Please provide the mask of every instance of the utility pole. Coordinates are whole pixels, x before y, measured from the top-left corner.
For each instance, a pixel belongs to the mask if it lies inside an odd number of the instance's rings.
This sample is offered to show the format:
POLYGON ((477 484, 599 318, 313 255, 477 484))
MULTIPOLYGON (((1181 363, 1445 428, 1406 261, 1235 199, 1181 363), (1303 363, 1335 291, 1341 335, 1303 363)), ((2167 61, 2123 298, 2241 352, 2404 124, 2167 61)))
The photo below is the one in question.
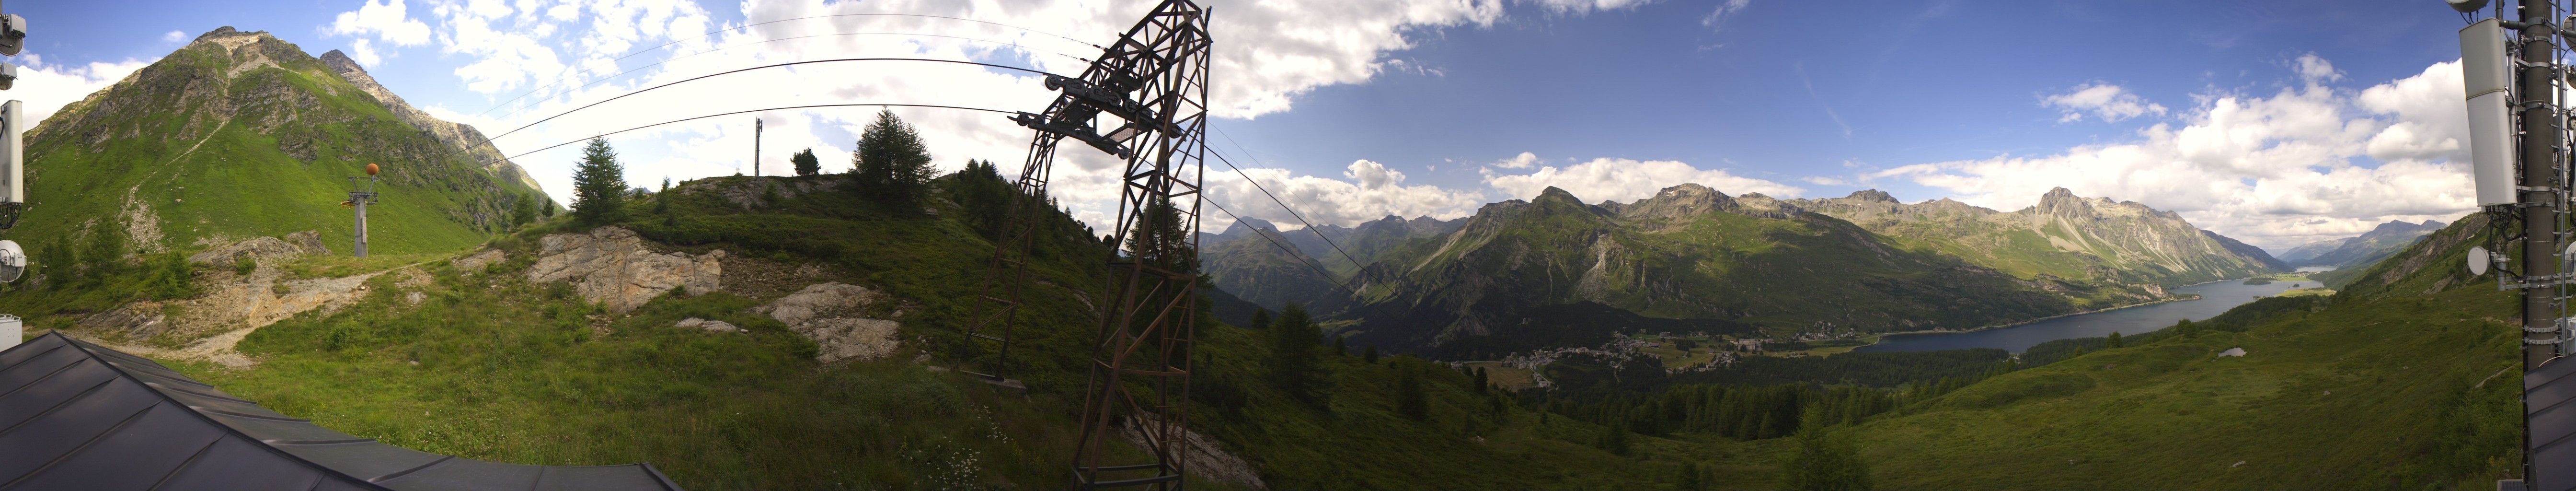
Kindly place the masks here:
POLYGON ((757 177, 760 176, 759 163, 759 155, 760 137, 763 130, 763 123, 761 119, 755 117, 755 137, 754 156, 752 160, 753 176, 757 177))
POLYGON ((349 194, 349 200, 342 203, 355 208, 354 239, 353 249, 355 257, 362 258, 367 257, 368 238, 366 220, 366 207, 374 201, 377 195, 373 188, 378 179, 375 175, 377 171, 376 165, 371 163, 367 167, 368 177, 349 177, 353 189, 349 194), (365 184, 359 184, 360 179, 365 184))

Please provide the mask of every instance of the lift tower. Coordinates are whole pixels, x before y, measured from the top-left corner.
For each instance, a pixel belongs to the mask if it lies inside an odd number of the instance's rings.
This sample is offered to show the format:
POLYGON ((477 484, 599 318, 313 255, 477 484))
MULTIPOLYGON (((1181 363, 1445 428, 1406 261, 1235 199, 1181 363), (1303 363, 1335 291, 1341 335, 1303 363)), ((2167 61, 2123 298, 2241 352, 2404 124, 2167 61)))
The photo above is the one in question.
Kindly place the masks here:
POLYGON ((1046 190, 1058 143, 1070 138, 1122 160, 1120 206, 1108 247, 1117 249, 1108 266, 1112 276, 1099 298, 1106 301, 1092 347, 1089 381, 1079 419, 1083 432, 1073 458, 1073 487, 1084 489, 1123 487, 1178 490, 1183 484, 1183 431, 1197 308, 1197 253, 1211 49, 1207 10, 1188 0, 1165 0, 1103 52, 1079 77, 1046 76, 1045 87, 1062 93, 1043 113, 1019 113, 1009 119, 1036 132, 1030 153, 1017 181, 1016 206, 988 264, 988 277, 970 315, 957 360, 959 371, 1003 386, 1022 387, 1009 376, 1012 332, 1029 277, 1026 262, 1046 206, 1046 190), (1111 462, 1106 442, 1130 431, 1150 455, 1142 462, 1111 462))

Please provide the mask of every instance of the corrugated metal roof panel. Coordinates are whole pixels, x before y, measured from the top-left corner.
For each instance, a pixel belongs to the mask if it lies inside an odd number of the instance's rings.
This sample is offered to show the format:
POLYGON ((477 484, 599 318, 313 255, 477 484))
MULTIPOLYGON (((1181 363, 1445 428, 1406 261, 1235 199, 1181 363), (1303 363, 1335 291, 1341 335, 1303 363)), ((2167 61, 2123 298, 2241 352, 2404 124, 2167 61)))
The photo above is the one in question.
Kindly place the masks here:
POLYGON ((0 448, 10 449, 11 459, 0 459, 0 489, 121 489, 200 490, 267 489, 434 491, 463 490, 679 490, 647 464, 611 466, 539 466, 497 463, 419 452, 341 433, 271 411, 179 374, 149 360, 51 333, 0 353, 0 448))

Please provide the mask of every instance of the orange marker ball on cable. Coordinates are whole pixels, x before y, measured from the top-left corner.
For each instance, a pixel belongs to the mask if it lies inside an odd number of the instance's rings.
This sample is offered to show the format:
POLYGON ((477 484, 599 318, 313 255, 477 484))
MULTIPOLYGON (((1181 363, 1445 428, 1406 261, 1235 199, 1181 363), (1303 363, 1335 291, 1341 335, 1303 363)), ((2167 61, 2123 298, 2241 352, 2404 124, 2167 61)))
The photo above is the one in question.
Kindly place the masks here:
POLYGON ((371 176, 378 174, 380 169, 378 165, 374 163, 368 163, 365 168, 366 173, 371 176))

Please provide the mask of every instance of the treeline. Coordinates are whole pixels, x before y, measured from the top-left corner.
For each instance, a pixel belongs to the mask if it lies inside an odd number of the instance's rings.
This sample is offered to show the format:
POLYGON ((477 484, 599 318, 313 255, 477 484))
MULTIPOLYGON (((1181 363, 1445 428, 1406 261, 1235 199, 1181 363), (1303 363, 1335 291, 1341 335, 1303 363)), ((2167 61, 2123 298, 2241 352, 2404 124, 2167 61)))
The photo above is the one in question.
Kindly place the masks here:
MULTIPOLYGON (((1746 441, 1791 436, 1803 430, 1857 423, 1868 417, 1939 396, 1975 382, 2015 370, 2020 367, 2007 361, 1985 363, 1979 370, 1955 376, 1905 382, 1889 388, 1847 384, 1790 383, 1763 385, 1741 384, 1683 384, 1650 393, 1608 397, 1594 401, 1550 400, 1543 405, 1551 412, 1643 435, 1664 436, 1679 432, 1708 433, 1746 441)), ((1599 445, 1616 446, 1618 436, 1605 434, 1599 445)))

